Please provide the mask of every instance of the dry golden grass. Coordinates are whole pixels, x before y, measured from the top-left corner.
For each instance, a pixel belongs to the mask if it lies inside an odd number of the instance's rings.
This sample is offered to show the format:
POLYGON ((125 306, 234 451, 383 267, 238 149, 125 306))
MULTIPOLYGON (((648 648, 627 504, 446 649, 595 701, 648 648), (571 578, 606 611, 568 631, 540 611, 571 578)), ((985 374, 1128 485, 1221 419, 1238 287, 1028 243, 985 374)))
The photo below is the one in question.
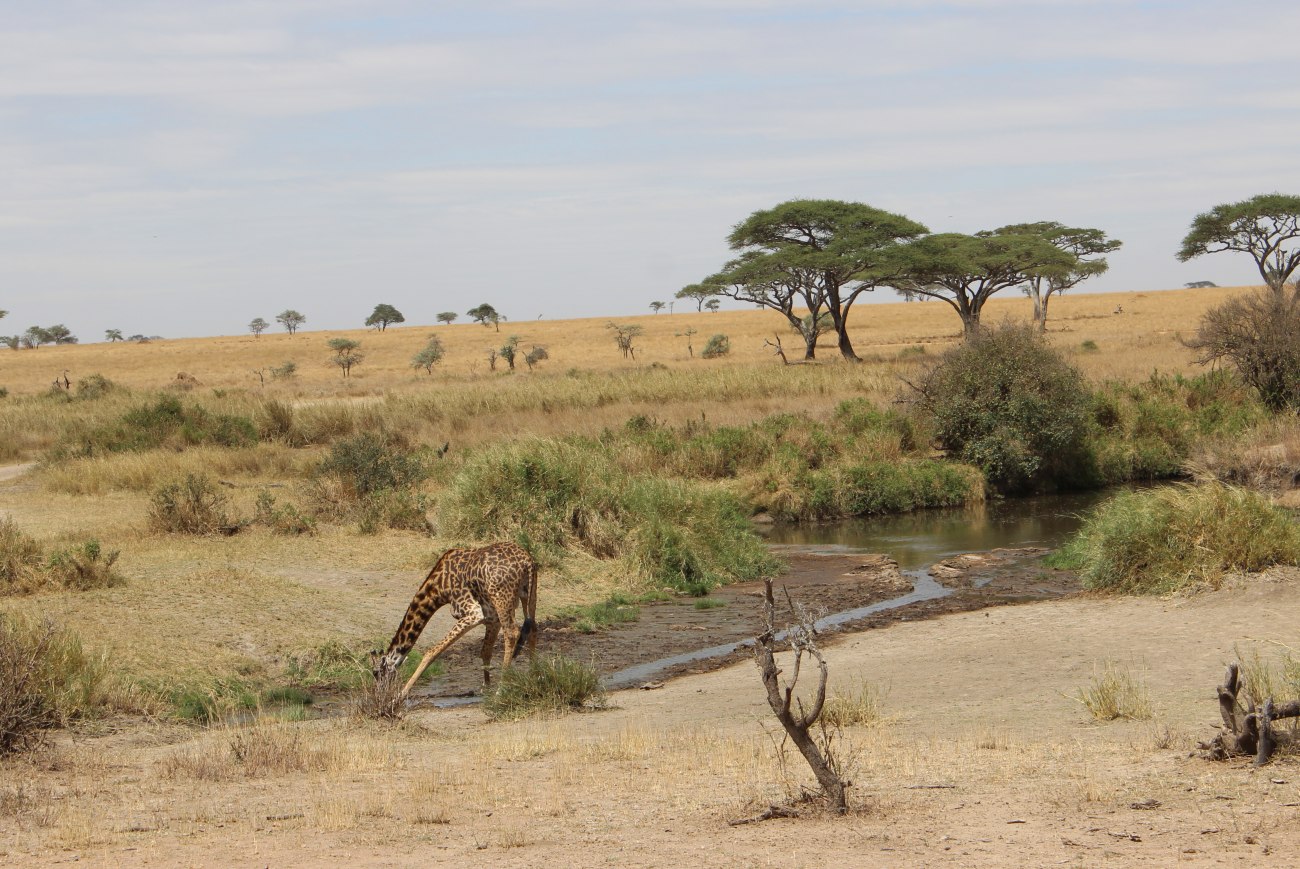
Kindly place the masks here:
MULTIPOLYGON (((261 387, 254 371, 294 360, 300 375, 288 384, 267 378, 267 393, 299 396, 372 395, 488 376, 487 350, 499 347, 511 335, 519 335, 523 346, 546 345, 552 357, 538 369, 543 372, 627 370, 657 363, 673 366, 713 367, 777 364, 763 341, 775 334, 792 335, 780 316, 760 309, 711 313, 681 312, 632 317, 505 322, 499 331, 471 323, 393 328, 382 334, 369 330, 306 332, 155 341, 145 344, 90 344, 57 346, 0 354, 0 379, 15 395, 46 391, 54 376, 67 369, 73 381, 97 372, 134 389, 164 388, 182 371, 198 379, 202 387, 261 387), (329 360, 328 339, 341 336, 362 341, 366 358, 346 383, 329 360), (729 334, 733 350, 729 359, 710 361, 689 358, 683 330, 694 327, 697 354, 710 334, 729 334), (446 349, 445 360, 432 377, 410 367, 410 360, 432 333, 440 336, 446 349), (643 326, 635 360, 623 360, 606 325, 611 320, 643 326)), ((1187 366, 1189 354, 1172 350, 1172 335, 1193 330, 1205 310, 1241 289, 1216 288, 1104 294, 1072 293, 1053 301, 1049 326, 1055 341, 1068 348, 1093 339, 1103 352, 1082 362, 1093 376, 1143 376, 1154 366, 1166 370, 1187 366)), ((912 346, 925 346, 930 352, 960 338, 960 324, 953 310, 943 303, 859 304, 853 315, 853 337, 860 356, 887 359, 912 346)), ((989 302, 984 315, 990 322, 1006 316, 1027 320, 1031 308, 1024 297, 1005 296, 989 302)), ((828 363, 838 354, 825 338, 819 354, 828 363)))

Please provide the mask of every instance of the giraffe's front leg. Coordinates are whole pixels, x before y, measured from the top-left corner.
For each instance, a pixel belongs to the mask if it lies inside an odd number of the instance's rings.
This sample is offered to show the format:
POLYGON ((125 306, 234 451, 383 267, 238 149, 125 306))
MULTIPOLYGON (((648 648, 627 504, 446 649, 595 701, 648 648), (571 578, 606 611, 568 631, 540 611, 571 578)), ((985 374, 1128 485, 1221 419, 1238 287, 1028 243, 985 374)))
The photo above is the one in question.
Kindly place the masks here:
POLYGON ((406 697, 420 676, 429 665, 453 643, 467 632, 483 622, 484 618, 481 610, 476 610, 458 620, 441 642, 427 652, 422 659, 419 665, 404 687, 402 693, 402 697, 406 697))

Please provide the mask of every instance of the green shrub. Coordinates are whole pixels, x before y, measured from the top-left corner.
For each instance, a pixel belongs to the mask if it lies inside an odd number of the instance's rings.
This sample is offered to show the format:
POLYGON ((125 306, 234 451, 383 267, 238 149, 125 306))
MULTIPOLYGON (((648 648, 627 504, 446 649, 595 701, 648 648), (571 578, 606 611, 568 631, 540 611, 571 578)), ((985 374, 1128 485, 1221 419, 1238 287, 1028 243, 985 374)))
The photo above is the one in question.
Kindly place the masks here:
POLYGON ((1052 562, 1056 566, 1078 569, 1087 588, 1114 592, 1163 594, 1198 585, 1217 586, 1226 573, 1259 571, 1275 564, 1300 564, 1300 528, 1288 514, 1254 492, 1216 483, 1197 486, 1182 484, 1120 494, 1102 504, 1087 517, 1081 529, 1052 562))
POLYGON ((702 352, 702 357, 708 359, 719 358, 728 355, 731 349, 728 335, 718 333, 709 338, 702 352))
POLYGON ((314 518, 303 513, 292 503, 278 505, 274 496, 267 489, 261 489, 257 496, 253 523, 266 527, 276 534, 291 535, 309 535, 316 533, 316 522, 314 518))
POLYGON ((227 498, 206 475, 189 474, 182 480, 165 484, 155 491, 152 497, 149 514, 150 523, 156 530, 168 533, 202 535, 236 530, 239 525, 226 514, 227 498))
POLYGON ((497 687, 485 696, 483 703, 485 711, 493 720, 512 720, 542 714, 552 714, 594 706, 604 706, 605 697, 595 667, 556 654, 537 656, 525 664, 521 662, 503 671, 497 687))
POLYGON ((86 652, 77 637, 47 621, 39 622, 14 616, 0 615, 0 755, 18 751, 40 740, 43 731, 95 713, 106 702, 107 659, 86 652))
POLYGON ((1080 346, 1081 350, 1085 352, 1098 352, 1099 348, 1096 342, 1090 339, 1082 342, 1080 346))
POLYGON ((409 449, 398 439, 382 434, 366 432, 334 443, 328 457, 316 468, 316 475, 337 478, 359 499, 381 491, 407 489, 423 481, 428 475, 427 465, 420 453, 409 449))
POLYGON ((107 453, 143 451, 163 447, 182 449, 187 446, 210 445, 231 447, 252 445, 257 439, 257 432, 251 420, 245 417, 214 413, 196 405, 186 407, 178 397, 164 396, 152 404, 142 405, 128 411, 114 423, 89 431, 74 444, 65 444, 61 452, 84 456, 101 455, 107 453))
POLYGON ((126 580, 113 569, 120 553, 116 550, 105 553, 98 541, 93 539, 74 547, 57 550, 48 557, 46 571, 51 580, 65 588, 81 591, 120 585, 126 580))
POLYGON ((1010 493, 1053 484, 1069 474, 1080 453, 1086 432, 1089 393, 1081 375, 1029 325, 1006 324, 982 329, 963 344, 947 352, 916 384, 918 408, 932 420, 937 440, 944 451, 982 469, 991 486, 1010 493))

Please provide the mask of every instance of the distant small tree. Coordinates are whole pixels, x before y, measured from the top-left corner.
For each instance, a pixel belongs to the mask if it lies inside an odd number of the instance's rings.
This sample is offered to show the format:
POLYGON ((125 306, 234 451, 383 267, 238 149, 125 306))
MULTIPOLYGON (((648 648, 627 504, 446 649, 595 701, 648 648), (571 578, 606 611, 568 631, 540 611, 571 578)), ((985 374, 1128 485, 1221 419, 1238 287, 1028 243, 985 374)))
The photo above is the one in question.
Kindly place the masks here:
POLYGON ((716 298, 712 298, 704 301, 704 308, 715 314, 720 309, 720 301, 716 298))
POLYGON ((715 297, 719 293, 719 288, 705 283, 698 283, 689 285, 678 291, 675 297, 679 299, 687 299, 694 300, 697 304, 697 311, 702 311, 706 301, 715 297))
POLYGON ((121 329, 107 329, 105 332, 105 338, 111 343, 113 342, 124 341, 121 329))
POLYGON ((515 371, 515 362, 518 350, 518 345, 521 338, 517 335, 513 335, 508 338, 506 342, 498 351, 501 357, 507 361, 509 370, 515 371))
POLYGON ((549 358, 549 354, 545 347, 534 345, 524 357, 526 363, 530 371, 539 363, 549 358))
POLYGON ((635 350, 633 345, 634 339, 644 333, 643 327, 636 325, 624 325, 608 322, 607 328, 614 331, 616 343, 624 358, 630 358, 635 359, 635 350))
POLYGON ((458 313, 447 311, 437 313, 436 318, 439 322, 449 325, 454 322, 458 317, 458 313))
POLYGON ((653 313, 657 314, 666 306, 664 302, 658 301, 652 301, 649 306, 653 313))
POLYGON ((675 333, 675 337, 687 337, 688 354, 693 358, 693 351, 692 336, 698 333, 698 330, 692 327, 689 327, 681 332, 675 333))
POLYGON ((404 315, 393 306, 388 304, 377 304, 372 313, 364 322, 367 327, 377 328, 381 332, 386 330, 387 325, 401 323, 405 321, 404 315))
POLYGON ((73 344, 78 343, 78 339, 64 324, 56 324, 47 328, 46 332, 51 342, 58 345, 73 344))
POLYGON ((730 344, 729 337, 724 334, 716 334, 711 336, 702 352, 702 357, 708 359, 719 358, 729 354, 730 350, 730 344))
POLYGON ((13 350, 18 350, 21 346, 21 336, 15 335, 10 336, 0 336, 0 344, 3 344, 13 350))
POLYGON ((469 310, 467 314, 476 321, 486 326, 492 324, 499 333, 499 323, 505 319, 493 306, 487 303, 483 303, 469 310))
POLYGON ((31 349, 38 348, 42 345, 53 341, 53 337, 47 329, 37 326, 31 326, 22 335, 22 343, 25 348, 31 349))
POLYGON ((365 355, 359 352, 360 342, 352 339, 338 337, 329 340, 328 345, 335 354, 331 361, 341 369, 344 377, 350 377, 350 372, 353 367, 363 361, 365 355))
POLYGON ((259 317, 251 321, 248 326, 249 330, 258 338, 270 325, 263 318, 259 317))
POLYGON ((295 362, 291 360, 287 360, 279 366, 273 367, 270 370, 273 380, 291 380, 296 376, 297 370, 297 366, 295 362))
POLYGON ((307 318, 303 314, 292 309, 288 309, 277 316, 276 320, 284 326, 290 335, 296 334, 301 325, 305 323, 307 318))
POLYGON ((440 337, 432 334, 424 347, 412 359, 412 368, 422 368, 431 375, 434 366, 440 363, 444 356, 444 349, 440 337))
POLYGON ((487 357, 489 364, 489 371, 496 372, 496 364, 498 356, 498 351, 494 348, 489 348, 487 352, 487 357))

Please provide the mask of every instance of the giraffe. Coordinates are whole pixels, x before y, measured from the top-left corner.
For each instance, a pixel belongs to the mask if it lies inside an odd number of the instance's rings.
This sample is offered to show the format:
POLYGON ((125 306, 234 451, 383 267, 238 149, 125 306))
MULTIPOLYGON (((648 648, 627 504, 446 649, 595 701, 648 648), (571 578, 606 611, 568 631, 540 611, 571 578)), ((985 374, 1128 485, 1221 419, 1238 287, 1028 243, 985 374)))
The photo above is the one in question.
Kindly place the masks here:
POLYGON ((527 640, 531 655, 536 646, 537 563, 520 545, 506 542, 475 548, 452 548, 443 553, 418 589, 385 653, 371 652, 371 660, 376 681, 391 678, 402 664, 433 614, 443 606, 450 604, 455 623, 445 637, 425 654, 415 672, 402 689, 401 696, 405 697, 426 668, 459 638, 479 624, 487 625, 481 651, 485 688, 489 685, 491 656, 499 632, 504 628, 503 668, 509 665, 527 640), (524 620, 522 626, 516 629, 514 618, 516 602, 523 606, 524 620))

